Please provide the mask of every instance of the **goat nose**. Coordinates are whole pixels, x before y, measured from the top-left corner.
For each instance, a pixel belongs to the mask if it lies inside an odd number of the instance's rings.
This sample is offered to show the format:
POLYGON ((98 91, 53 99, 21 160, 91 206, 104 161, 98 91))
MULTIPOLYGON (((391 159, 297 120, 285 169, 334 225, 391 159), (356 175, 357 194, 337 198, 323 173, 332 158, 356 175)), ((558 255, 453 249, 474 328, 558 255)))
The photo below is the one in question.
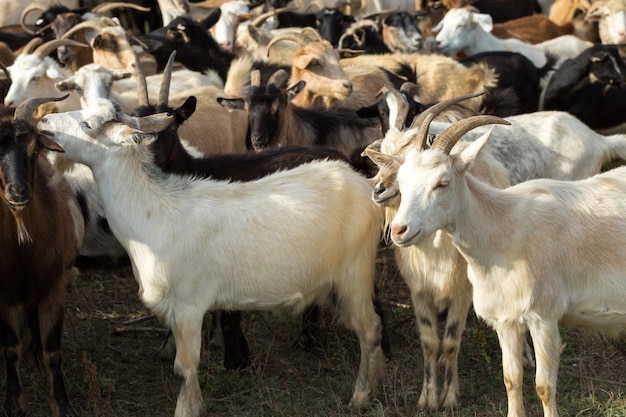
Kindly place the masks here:
POLYGON ((8 184, 6 194, 6 199, 12 206, 18 207, 26 205, 30 200, 31 195, 29 187, 24 184, 8 184))
POLYGON ((14 102, 11 100, 5 100, 4 103, 5 106, 10 107, 14 105, 14 102))
POLYGON ((408 229, 409 228, 405 225, 392 225, 391 230, 392 239, 395 240, 393 241, 398 240, 405 234, 408 229))
POLYGON ((221 43, 220 41, 220 46, 224 49, 230 51, 231 49, 231 45, 232 45, 230 41, 222 41, 221 43))

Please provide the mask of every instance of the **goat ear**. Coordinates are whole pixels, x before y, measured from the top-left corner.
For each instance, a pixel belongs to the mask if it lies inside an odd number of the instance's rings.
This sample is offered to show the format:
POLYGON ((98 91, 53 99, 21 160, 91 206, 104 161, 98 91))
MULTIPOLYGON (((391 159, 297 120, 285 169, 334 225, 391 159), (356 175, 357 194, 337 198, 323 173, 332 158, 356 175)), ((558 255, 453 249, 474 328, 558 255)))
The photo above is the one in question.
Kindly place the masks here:
POLYGON ((458 154, 452 154, 454 166, 457 172, 464 172, 472 165, 480 151, 486 143, 493 131, 496 125, 492 125, 490 129, 484 134, 474 141, 464 149, 458 154))
POLYGON ((404 161, 404 157, 399 155, 391 155, 383 153, 378 151, 373 148, 367 147, 364 151, 369 158, 380 168, 385 167, 399 168, 404 161))
MULTIPOLYGON (((191 96, 186 99, 184 103, 176 109, 176 113, 183 117, 184 121, 185 120, 189 119, 196 110, 197 100, 196 96, 191 96)), ((219 97, 218 100, 219 102, 219 97)))
POLYGON ((491 32, 493 28, 493 21, 492 17, 488 14, 476 13, 472 13, 473 17, 472 19, 474 23, 476 23, 481 26, 483 30, 487 32, 491 32))
POLYGON ((218 97, 217 102, 223 107, 229 110, 240 110, 244 109, 245 103, 245 101, 241 98, 230 98, 218 97))
POLYGON ((65 152, 63 148, 56 142, 48 137, 42 134, 38 134, 37 136, 37 140, 39 144, 39 146, 46 149, 50 151, 63 153, 64 152, 65 152))
POLYGON ((201 26, 207 30, 215 25, 219 19, 221 15, 221 10, 220 8, 216 8, 207 15, 204 20, 201 21, 201 26))
POLYGON ((130 137, 134 143, 145 146, 149 145, 155 141, 157 137, 156 133, 152 132, 135 132, 130 137))
POLYGON ((288 100, 290 100, 297 96, 304 88, 306 84, 306 81, 302 80, 290 87, 286 90, 288 96, 288 100))
POLYGON ((306 69, 314 58, 312 56, 308 55, 300 55, 294 59, 293 64, 298 69, 302 70, 306 69))
POLYGON ((371 150, 375 151, 380 152, 380 151, 384 137, 380 139, 376 140, 371 143, 361 152, 360 156, 363 157, 367 156, 367 153, 368 149, 371 150))

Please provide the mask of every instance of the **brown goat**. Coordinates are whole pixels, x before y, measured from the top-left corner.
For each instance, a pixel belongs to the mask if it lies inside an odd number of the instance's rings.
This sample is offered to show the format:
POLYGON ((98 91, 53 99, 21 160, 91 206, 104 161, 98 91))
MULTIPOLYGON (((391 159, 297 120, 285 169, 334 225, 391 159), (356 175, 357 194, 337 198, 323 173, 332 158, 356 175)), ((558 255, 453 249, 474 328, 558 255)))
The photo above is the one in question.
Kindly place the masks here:
POLYGON ((573 23, 569 22, 562 25, 558 25, 551 20, 548 16, 541 14, 535 14, 528 16, 522 17, 501 23, 494 23, 492 33, 495 36, 502 39, 511 38, 516 38, 530 43, 535 44, 564 35, 573 35, 575 28, 573 23))
POLYGON ((3 201, 0 208, 0 227, 3 232, 0 271, 0 339, 5 358, 7 388, 3 409, 4 415, 12 416, 24 414, 25 398, 19 375, 23 344, 22 336, 30 330, 29 352, 40 354, 50 381, 50 399, 53 416, 76 416, 69 403, 63 380, 61 345, 62 330, 66 305, 66 285, 71 275, 77 273, 74 263, 83 238, 84 223, 79 206, 69 186, 64 180, 51 181, 54 172, 47 159, 39 156, 43 149, 58 152, 64 151, 59 145, 45 136, 38 133, 29 123, 39 104, 52 100, 47 98, 28 99, 16 109, 14 120, 0 123, 0 175, 3 201), (28 328, 21 327, 28 322, 28 328))

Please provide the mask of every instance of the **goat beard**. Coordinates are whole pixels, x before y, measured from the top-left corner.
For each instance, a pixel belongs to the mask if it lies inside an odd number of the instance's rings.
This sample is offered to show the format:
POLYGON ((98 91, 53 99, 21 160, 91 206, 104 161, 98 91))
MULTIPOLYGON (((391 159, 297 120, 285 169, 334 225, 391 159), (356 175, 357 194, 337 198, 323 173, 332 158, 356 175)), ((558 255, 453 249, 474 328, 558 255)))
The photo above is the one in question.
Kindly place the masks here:
POLYGON ((17 232, 18 244, 23 245, 21 244, 32 243, 32 238, 28 231, 24 222, 23 213, 23 209, 12 209, 13 216, 16 222, 17 232))

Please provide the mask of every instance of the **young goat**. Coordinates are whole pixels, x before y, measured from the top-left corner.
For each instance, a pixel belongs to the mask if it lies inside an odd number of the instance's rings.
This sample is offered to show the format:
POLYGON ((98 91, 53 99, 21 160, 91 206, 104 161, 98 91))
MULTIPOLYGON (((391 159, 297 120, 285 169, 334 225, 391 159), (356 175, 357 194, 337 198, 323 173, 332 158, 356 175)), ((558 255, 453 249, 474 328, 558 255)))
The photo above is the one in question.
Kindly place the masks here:
POLYGON ((467 131, 478 125, 507 122, 500 118, 483 116, 460 121, 441 133, 429 150, 411 149, 398 172, 397 179, 402 198, 396 215, 391 224, 391 238, 398 246, 421 245, 425 238, 440 230, 447 232, 468 264, 468 275, 473 287, 473 300, 476 313, 496 329, 502 351, 503 374, 508 398, 508 417, 525 416, 522 394, 522 355, 525 332, 530 331, 536 354, 536 389, 546 417, 557 417, 556 394, 559 359, 563 347, 559 333, 559 323, 589 327, 615 335, 626 329, 626 282, 623 277, 626 266, 626 168, 619 168, 586 180, 571 182, 544 179, 532 180, 501 190, 482 182, 468 172, 490 136, 491 130, 460 152, 451 152, 454 145, 467 131))
POLYGON ((118 116, 134 127, 113 119, 95 130, 84 125, 84 111, 49 114, 39 121, 39 127, 63 146, 69 159, 88 165, 95 174, 111 228, 130 256, 142 300, 153 312, 163 318, 173 333, 176 344, 175 370, 182 378, 175 416, 200 416, 205 410, 197 374, 200 354, 202 322, 205 312, 218 309, 233 310, 287 307, 299 310, 310 304, 323 304, 332 299, 342 322, 359 336, 362 360, 350 406, 357 408, 365 407, 383 377, 384 359, 381 347, 381 324, 372 302, 376 257, 384 213, 370 199, 372 183, 343 161, 315 161, 290 170, 281 171, 251 182, 231 182, 165 173, 153 163, 153 155, 147 146, 156 136, 142 131, 160 131, 171 123, 171 118, 160 115, 144 117, 118 116), (180 229, 182 216, 191 227, 180 229), (128 186, 119 188, 120 180, 128 186))
POLYGON ((28 323, 32 339, 29 348, 37 356, 41 355, 50 380, 50 398, 52 413, 55 417, 76 415, 69 403, 63 379, 61 345, 62 332, 66 303, 66 286, 72 275, 77 273, 74 263, 83 238, 84 226, 79 206, 68 184, 64 180, 52 182, 53 171, 47 159, 39 156, 45 149, 55 152, 63 151, 58 145, 45 136, 37 133, 29 123, 38 105, 54 99, 38 98, 27 100, 17 107, 13 121, 0 123, 0 181, 2 185, 2 202, 0 206, 0 224, 3 234, 0 268, 0 340, 4 354, 7 388, 2 415, 23 415, 25 402, 19 367, 22 356, 23 323, 28 323))

